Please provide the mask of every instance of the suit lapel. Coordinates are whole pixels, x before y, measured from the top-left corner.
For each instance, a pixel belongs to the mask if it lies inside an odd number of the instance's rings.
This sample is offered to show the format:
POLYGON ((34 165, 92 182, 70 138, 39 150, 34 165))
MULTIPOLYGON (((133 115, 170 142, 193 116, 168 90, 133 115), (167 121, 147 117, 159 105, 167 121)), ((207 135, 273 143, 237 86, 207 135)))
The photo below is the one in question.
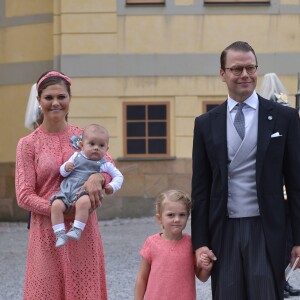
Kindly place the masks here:
MULTIPOLYGON (((271 137, 276 120, 277 116, 277 111, 275 107, 270 104, 269 100, 264 99, 258 95, 259 99, 258 129, 257 140, 256 170, 256 180, 258 188, 259 184, 264 160, 265 156, 271 137)), ((226 131, 227 127, 226 120, 227 122, 227 101, 216 108, 212 113, 212 122, 211 122, 213 142, 216 147, 216 153, 220 167, 222 178, 227 180, 228 172, 227 135, 226 131)))
POLYGON ((256 180, 258 187, 260 180, 263 164, 263 163, 268 146, 271 139, 271 135, 276 121, 277 115, 277 111, 274 107, 270 105, 269 100, 264 99, 259 96, 259 100, 258 131, 257 144, 256 167, 256 180))
POLYGON ((226 101, 215 109, 212 113, 212 123, 211 121, 213 142, 214 143, 222 176, 222 178, 227 180, 227 167, 228 163, 227 144, 226 124, 227 116, 227 101, 226 101))
MULTIPOLYGON (((240 145, 240 146, 237 151, 229 166, 230 169, 232 169, 236 168, 239 164, 245 160, 245 157, 249 157, 247 156, 253 151, 257 144, 256 132, 253 138, 253 136, 250 137, 251 132, 249 133, 248 133, 244 140, 240 145)), ((250 130, 256 130, 257 132, 257 123, 255 127, 250 128, 250 130)))

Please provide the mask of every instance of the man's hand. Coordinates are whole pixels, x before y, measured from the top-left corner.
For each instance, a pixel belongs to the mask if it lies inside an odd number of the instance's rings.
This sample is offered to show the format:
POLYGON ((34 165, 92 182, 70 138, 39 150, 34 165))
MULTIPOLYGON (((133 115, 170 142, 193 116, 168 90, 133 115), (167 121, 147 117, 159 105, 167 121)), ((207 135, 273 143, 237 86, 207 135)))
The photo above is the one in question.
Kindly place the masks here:
MULTIPOLYGON (((299 257, 300 257, 300 246, 294 246, 292 249, 290 262, 292 266, 294 263, 296 258, 299 257)), ((300 268, 300 259, 296 267, 296 268, 300 268)))
POLYGON ((99 207, 102 202, 103 198, 103 193, 102 191, 104 183, 105 185, 105 180, 102 174, 98 173, 96 173, 91 175, 82 187, 81 190, 86 190, 88 193, 90 198, 91 204, 91 208, 93 209, 97 209, 95 208, 99 207))
POLYGON ((207 259, 209 259, 211 261, 216 261, 217 259, 213 252, 208 247, 204 246, 205 247, 198 248, 195 253, 196 257, 196 261, 197 267, 205 270, 210 271, 212 266, 210 265, 212 264, 207 264, 207 259))

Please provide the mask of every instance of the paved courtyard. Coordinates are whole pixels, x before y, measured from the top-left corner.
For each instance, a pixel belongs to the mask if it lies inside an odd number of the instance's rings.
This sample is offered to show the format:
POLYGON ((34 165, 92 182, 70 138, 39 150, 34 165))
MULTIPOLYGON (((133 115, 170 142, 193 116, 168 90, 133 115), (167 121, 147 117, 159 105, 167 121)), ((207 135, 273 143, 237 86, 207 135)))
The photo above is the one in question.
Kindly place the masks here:
MULTIPOLYGON (((139 251, 146 237, 159 231, 159 225, 155 222, 154 218, 148 218, 136 219, 118 219, 107 221, 100 221, 99 225, 103 240, 106 262, 107 283, 108 287, 109 300, 129 300, 133 299, 133 293, 136 276, 140 260, 139 251)), ((22 294, 27 246, 27 231, 25 223, 0 223, 0 268, 2 276, 0 283, 0 300, 22 300, 22 294)), ((210 285, 210 281, 203 283, 197 281, 197 299, 204 300, 211 300, 210 285)), ((300 272, 298 269, 291 279, 291 284, 300 288, 300 272)), ((289 299, 299 300, 300 297, 292 297, 289 299)), ((190 233, 190 222, 186 231, 190 233)))

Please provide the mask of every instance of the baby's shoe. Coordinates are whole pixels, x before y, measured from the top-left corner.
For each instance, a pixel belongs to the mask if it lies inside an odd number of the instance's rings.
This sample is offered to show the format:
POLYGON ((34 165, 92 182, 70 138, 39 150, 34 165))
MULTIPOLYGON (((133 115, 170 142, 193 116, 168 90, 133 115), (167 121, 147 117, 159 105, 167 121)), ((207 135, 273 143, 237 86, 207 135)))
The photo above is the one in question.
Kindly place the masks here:
POLYGON ((82 230, 76 227, 72 226, 72 227, 68 232, 66 235, 67 235, 67 237, 75 240, 79 240, 81 236, 82 230))
POLYGON ((61 230, 55 233, 56 237, 56 245, 55 245, 57 248, 65 245, 67 241, 68 238, 66 234, 65 230, 61 230))

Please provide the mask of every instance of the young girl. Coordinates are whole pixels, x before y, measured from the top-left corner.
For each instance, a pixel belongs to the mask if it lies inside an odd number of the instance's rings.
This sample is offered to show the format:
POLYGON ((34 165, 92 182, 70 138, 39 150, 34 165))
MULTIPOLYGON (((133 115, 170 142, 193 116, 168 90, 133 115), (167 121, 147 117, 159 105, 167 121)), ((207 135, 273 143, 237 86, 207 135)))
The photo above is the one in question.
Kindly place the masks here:
POLYGON ((182 234, 185 228, 190 214, 191 206, 191 201, 189 196, 184 192, 177 190, 169 190, 159 195, 156 200, 156 219, 161 225, 163 231, 147 238, 145 243, 140 252, 142 258, 135 286, 134 300, 151 299, 196 300, 195 275, 203 282, 209 278, 212 264, 208 256, 204 255, 201 258, 204 264, 208 267, 208 271, 196 268, 195 257, 192 248, 191 237, 187 234, 182 234))

